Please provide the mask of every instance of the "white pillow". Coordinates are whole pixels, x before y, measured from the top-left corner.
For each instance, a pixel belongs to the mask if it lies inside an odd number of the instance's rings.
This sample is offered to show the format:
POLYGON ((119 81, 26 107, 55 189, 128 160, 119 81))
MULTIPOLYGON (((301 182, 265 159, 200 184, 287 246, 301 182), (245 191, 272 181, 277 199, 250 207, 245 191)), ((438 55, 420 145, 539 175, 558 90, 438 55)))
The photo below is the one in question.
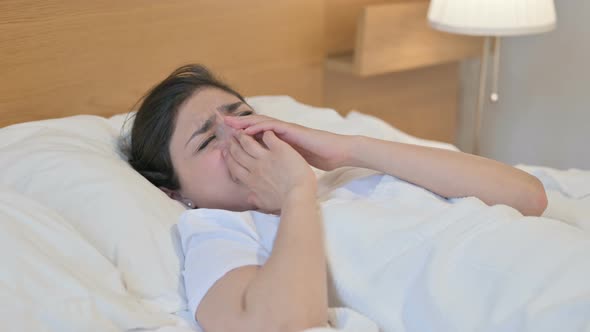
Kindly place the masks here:
POLYGON ((174 317, 161 311, 142 305, 126 291, 124 282, 115 266, 93 247, 62 217, 54 211, 29 198, 0 186, 0 260, 3 264, 0 273, 0 331, 83 331, 87 330, 116 331, 176 324, 174 317))
POLYGON ((179 215, 185 210, 180 204, 170 199, 130 167, 120 154, 117 147, 119 132, 106 118, 86 115, 20 124, 0 130, 0 183, 37 200, 54 209, 68 220, 77 231, 118 268, 128 290, 143 300, 154 304, 168 312, 183 310, 186 306, 180 273, 182 254, 174 228, 179 215))
MULTIPOLYGON (((0 129, 0 183, 28 196, 54 209, 68 220, 72 226, 119 270, 129 292, 169 313, 187 309, 181 276, 181 262, 183 258, 175 227, 178 217, 185 210, 182 205, 170 199, 131 168, 118 148, 118 141, 126 115, 122 114, 109 119, 86 115, 19 124, 0 129)), ((246 99, 257 112, 311 127, 346 134, 356 134, 425 145, 439 145, 443 143, 421 140, 395 129, 381 120, 360 114, 350 113, 346 119, 333 110, 313 107, 302 104, 287 96, 261 96, 246 99)), ((133 121, 129 121, 126 128, 130 128, 133 121)))
POLYGON ((361 135, 386 140, 459 151, 457 147, 451 144, 443 142, 419 138, 408 134, 396 128, 379 118, 356 111, 351 111, 344 118, 334 109, 314 107, 300 103, 288 96, 259 96, 255 97, 247 98, 247 102, 260 114, 267 115, 283 120, 300 124, 308 127, 325 130, 341 134, 352 135, 361 135))

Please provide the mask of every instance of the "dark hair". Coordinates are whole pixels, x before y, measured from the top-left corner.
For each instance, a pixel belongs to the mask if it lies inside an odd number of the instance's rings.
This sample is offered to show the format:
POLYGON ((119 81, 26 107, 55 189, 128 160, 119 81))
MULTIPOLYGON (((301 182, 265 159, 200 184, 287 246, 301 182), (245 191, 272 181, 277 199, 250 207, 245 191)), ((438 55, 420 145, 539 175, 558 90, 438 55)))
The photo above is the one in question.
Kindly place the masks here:
POLYGON ((183 103, 198 90, 208 87, 218 88, 234 95, 245 102, 244 98, 226 84, 217 79, 206 67, 198 64, 189 64, 178 68, 140 99, 141 105, 136 113, 131 133, 128 155, 131 166, 148 180, 156 186, 162 186, 172 190, 180 189, 180 185, 172 164, 169 148, 170 141, 175 127, 178 110, 183 103))

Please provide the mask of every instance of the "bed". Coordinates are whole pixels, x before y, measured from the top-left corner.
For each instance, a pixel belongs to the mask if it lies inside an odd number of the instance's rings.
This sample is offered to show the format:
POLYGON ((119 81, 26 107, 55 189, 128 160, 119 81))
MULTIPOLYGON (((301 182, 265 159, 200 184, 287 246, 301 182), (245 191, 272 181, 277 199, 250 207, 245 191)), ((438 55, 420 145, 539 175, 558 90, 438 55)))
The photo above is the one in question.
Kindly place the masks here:
MULTIPOLYGON (((89 329, 116 330, 138 328, 155 329, 174 326, 179 330, 195 328, 187 311, 181 280, 182 253, 174 227, 184 207, 166 196, 130 168, 118 147, 130 123, 125 121, 129 114, 125 113, 108 118, 90 115, 83 115, 18 124, 0 129, 0 175, 2 227, 2 294, 3 322, 9 330, 43 330, 76 331, 89 329)), ((260 113, 305 125, 346 134, 361 134, 378 138, 455 150, 454 146, 446 143, 421 139, 398 130, 379 119, 357 112, 342 117, 333 110, 314 107, 300 103, 288 96, 260 96, 248 98, 248 102, 260 113)), ((550 168, 518 165, 543 180, 549 195, 549 205, 544 215, 561 220, 586 230, 590 230, 590 172, 578 170, 561 171, 550 168)), ((317 169, 318 177, 326 175, 317 169)))
MULTIPOLYGON (((137 1, 84 4, 74 1, 5 1, 0 6, 0 39, 2 79, 0 86, 0 186, 0 255, 3 265, 0 275, 0 329, 8 331, 122 331, 193 331, 197 329, 187 309, 182 280, 182 252, 175 225, 184 208, 147 182, 129 166, 120 146, 131 124, 133 104, 146 89, 178 64, 198 60, 209 63, 248 95, 248 102, 260 113, 319 129, 454 150, 459 150, 450 143, 416 137, 378 118, 356 111, 342 115, 333 109, 321 107, 322 52, 316 51, 320 39, 317 35, 324 12, 320 1, 294 1, 270 2, 258 1, 208 2, 193 16, 196 5, 189 0, 147 4, 137 1), (257 50, 236 61, 230 54, 234 48, 248 49, 252 37, 257 38, 257 50), (190 38, 209 42, 210 48, 185 45, 190 38), (238 38, 220 22, 243 27, 238 38), (185 30, 177 28, 193 26, 196 19, 201 29, 185 30), (304 15, 311 24, 297 24, 304 15)), ((531 165, 515 165, 541 179, 548 193, 549 205, 543 217, 570 225, 586 238, 590 228, 590 170, 563 170, 531 165)), ((331 318, 339 329, 350 331, 377 331, 376 317, 342 306, 331 311, 331 318)), ((315 169, 318 179, 329 175, 315 169)), ((581 307, 580 313, 588 312, 586 307, 581 307)))

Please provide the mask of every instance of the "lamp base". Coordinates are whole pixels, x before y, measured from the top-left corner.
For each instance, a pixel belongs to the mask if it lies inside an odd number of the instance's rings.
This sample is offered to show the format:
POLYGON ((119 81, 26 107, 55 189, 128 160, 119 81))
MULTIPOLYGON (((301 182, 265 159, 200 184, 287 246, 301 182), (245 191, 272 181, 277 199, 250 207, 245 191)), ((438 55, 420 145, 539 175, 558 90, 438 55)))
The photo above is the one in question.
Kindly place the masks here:
POLYGON ((485 91, 487 72, 488 61, 491 41, 491 37, 487 36, 484 40, 482 53, 480 67, 479 85, 479 89, 477 105, 475 116, 474 135, 474 142, 472 152, 472 154, 478 155, 480 152, 480 139, 481 121, 484 103, 485 103, 485 91))
MULTIPOLYGON (((488 36, 484 40, 483 48, 481 58, 479 84, 479 89, 476 113, 475 115, 474 134, 474 141, 472 153, 477 155, 481 152, 480 148, 481 136, 481 127, 485 102, 485 100, 487 78, 489 57, 492 39, 492 37, 488 36)), ((500 37, 494 37, 494 60, 493 69, 492 92, 490 95, 491 102, 496 102, 499 100, 498 85, 500 54, 500 37)))

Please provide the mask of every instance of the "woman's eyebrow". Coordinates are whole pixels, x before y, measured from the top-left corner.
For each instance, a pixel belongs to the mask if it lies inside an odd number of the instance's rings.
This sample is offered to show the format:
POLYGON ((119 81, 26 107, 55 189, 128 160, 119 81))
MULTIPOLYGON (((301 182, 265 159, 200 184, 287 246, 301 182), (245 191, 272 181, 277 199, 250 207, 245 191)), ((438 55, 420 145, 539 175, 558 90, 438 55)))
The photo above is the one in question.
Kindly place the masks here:
POLYGON ((218 111, 224 113, 231 113, 233 112, 240 107, 243 103, 242 101, 238 101, 238 102, 227 104, 222 105, 218 107, 217 108, 218 111))
MULTIPOLYGON (((203 125, 192 134, 185 144, 185 149, 188 144, 193 138, 206 132, 211 128, 215 120, 216 115, 214 114, 208 118, 203 125)), ((242 100, 237 102, 223 105, 217 107, 217 111, 224 113, 232 113, 237 109, 243 104, 242 100)))
POLYGON ((187 141, 185 145, 185 148, 192 139, 197 136, 206 132, 212 127, 214 122, 217 115, 213 113, 213 115, 209 117, 201 127, 195 131, 187 141))

